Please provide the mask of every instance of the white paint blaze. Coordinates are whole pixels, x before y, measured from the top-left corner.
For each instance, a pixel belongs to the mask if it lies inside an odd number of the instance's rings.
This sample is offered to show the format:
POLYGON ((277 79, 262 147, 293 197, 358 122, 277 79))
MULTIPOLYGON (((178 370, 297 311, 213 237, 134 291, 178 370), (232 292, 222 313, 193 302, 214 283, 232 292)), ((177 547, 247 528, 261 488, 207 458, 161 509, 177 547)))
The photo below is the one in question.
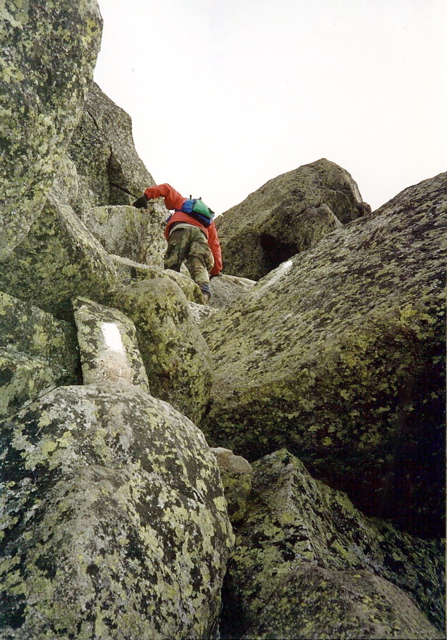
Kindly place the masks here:
POLYGON ((102 323, 101 327, 104 338, 105 344, 108 349, 125 355, 125 349, 122 340, 121 334, 118 327, 115 323, 102 323))

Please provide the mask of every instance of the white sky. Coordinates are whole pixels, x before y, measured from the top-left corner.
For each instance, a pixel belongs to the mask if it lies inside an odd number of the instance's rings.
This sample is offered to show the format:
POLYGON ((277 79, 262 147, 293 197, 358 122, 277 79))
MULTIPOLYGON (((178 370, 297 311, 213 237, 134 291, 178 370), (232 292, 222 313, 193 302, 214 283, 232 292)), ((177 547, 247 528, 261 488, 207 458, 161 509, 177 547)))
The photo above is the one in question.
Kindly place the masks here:
POLYGON ((94 78, 105 93, 131 116, 136 150, 156 182, 168 182, 186 196, 202 197, 218 214, 241 202, 246 196, 280 174, 324 157, 350 171, 364 199, 375 209, 407 187, 447 170, 447 0, 99 0, 104 26, 102 45, 94 78))

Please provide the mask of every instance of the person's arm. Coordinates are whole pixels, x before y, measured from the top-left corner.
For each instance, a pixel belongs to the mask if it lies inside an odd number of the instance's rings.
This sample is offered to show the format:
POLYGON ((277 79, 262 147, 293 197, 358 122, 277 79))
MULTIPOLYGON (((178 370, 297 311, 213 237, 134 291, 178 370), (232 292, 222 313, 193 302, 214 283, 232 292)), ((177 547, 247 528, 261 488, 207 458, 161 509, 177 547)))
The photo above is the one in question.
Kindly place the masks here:
POLYGON ((147 188, 144 192, 144 196, 146 196, 148 200, 155 199, 161 197, 165 198, 165 205, 167 209, 181 209, 185 199, 183 196, 170 185, 166 183, 147 188))
POLYGON ((213 268, 210 273, 211 276, 219 275, 223 267, 221 246, 218 237, 216 228, 214 222, 207 228, 208 236, 208 243, 213 254, 215 262, 213 268))

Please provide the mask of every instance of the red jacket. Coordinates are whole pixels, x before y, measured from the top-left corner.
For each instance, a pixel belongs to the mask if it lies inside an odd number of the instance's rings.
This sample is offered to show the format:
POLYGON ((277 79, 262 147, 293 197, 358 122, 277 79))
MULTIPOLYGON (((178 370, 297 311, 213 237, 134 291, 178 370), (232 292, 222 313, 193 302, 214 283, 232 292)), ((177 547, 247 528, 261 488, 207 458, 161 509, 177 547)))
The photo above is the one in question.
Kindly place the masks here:
POLYGON ((173 223, 178 222, 185 222, 194 226, 198 226, 206 234, 207 240, 215 261, 214 266, 210 273, 212 275, 218 275, 222 269, 222 254, 216 228, 213 221, 209 227, 202 225, 199 221, 185 213, 179 211, 182 207, 186 199, 170 185, 165 183, 157 186, 147 188, 143 193, 150 199, 154 199, 164 197, 166 208, 170 210, 175 209, 175 213, 168 220, 165 230, 165 237, 169 238, 169 230, 173 223))

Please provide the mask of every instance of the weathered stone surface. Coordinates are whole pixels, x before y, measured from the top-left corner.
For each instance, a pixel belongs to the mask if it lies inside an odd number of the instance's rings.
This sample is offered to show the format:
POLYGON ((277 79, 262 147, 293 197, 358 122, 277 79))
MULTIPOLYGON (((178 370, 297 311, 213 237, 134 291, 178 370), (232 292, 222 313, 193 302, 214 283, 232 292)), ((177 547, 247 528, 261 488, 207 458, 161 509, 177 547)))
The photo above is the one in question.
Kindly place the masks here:
POLYGON ((206 305, 192 302, 189 302, 189 307, 191 311, 193 317, 195 321, 199 327, 206 322, 209 316, 214 314, 218 312, 217 308, 206 305))
POLYGON ((208 347, 191 314, 186 298, 178 285, 169 278, 157 278, 132 283, 117 289, 110 293, 107 304, 120 310, 134 322, 137 332, 140 351, 145 365, 151 391, 154 396, 170 402, 173 406, 198 424, 208 401, 211 384, 212 361, 208 347))
POLYGON ((27 301, 59 317, 66 317, 70 312, 70 300, 77 295, 84 295, 100 301, 107 290, 118 282, 116 271, 113 262, 100 244, 90 233, 74 213, 70 206, 61 203, 55 194, 51 193, 42 213, 34 222, 26 238, 2 264, 0 275, 0 288, 10 294, 27 301))
POLYGON ((277 639, 280 634, 281 640, 329 640, 343 638, 356 640, 360 638, 383 640, 390 638, 398 640, 442 639, 446 636, 434 627, 407 596, 399 589, 385 580, 366 571, 332 571, 310 564, 304 563, 299 569, 291 574, 286 582, 278 586, 276 594, 267 604, 254 624, 243 636, 243 640, 277 639))
POLYGON ((115 640, 134 638, 213 638, 220 605, 220 590, 232 536, 217 465, 200 430, 166 403, 155 399, 134 386, 92 385, 56 389, 1 426, 1 534, 2 540, 0 617, 1 637, 5 640, 51 640, 60 638, 115 640))
POLYGON ((80 218, 93 235, 101 244, 109 254, 115 254, 139 263, 146 263, 147 258, 153 264, 163 264, 163 258, 166 248, 166 242, 163 234, 164 226, 164 216, 160 213, 157 217, 153 212, 149 215, 147 211, 130 206, 103 206, 81 211, 80 218))
POLYGON ((116 309, 110 309, 84 298, 78 298, 73 301, 75 319, 80 350, 83 380, 84 384, 110 382, 136 385, 144 391, 149 392, 149 383, 138 346, 135 327, 132 321, 116 309))
POLYGON ((182 290, 187 299, 192 302, 203 305, 203 298, 200 289, 190 276, 168 269, 164 270, 162 264, 162 258, 160 266, 154 266, 144 265, 116 255, 111 255, 121 282, 128 285, 131 281, 139 281, 157 278, 168 278, 176 283, 182 290))
POLYGON ((24 405, 34 400, 40 395, 57 386, 77 382, 78 356, 76 338, 73 328, 63 321, 58 321, 49 314, 0 291, 0 418, 16 413, 24 405))
POLYGON ((225 269, 231 274, 257 280, 292 256, 317 244, 321 238, 346 223, 365 214, 358 187, 348 172, 332 162, 322 159, 279 176, 268 182, 238 205, 232 208, 215 220, 221 242, 225 269))
POLYGON ((4 0, 0 10, 0 34, 2 45, 0 88, 0 133, 3 160, 0 165, 0 261, 5 260, 16 245, 20 244, 43 207, 59 161, 63 155, 81 115, 100 45, 102 22, 96 0, 80 0, 74 3, 67 0, 23 2, 4 0))
POLYGON ((289 638, 392 637, 392 629, 400 624, 402 633, 395 637, 439 637, 422 633, 429 625, 422 615, 416 620, 415 606, 410 607, 404 594, 400 595, 386 581, 403 591, 441 631, 444 627, 445 551, 440 543, 422 540, 397 531, 388 524, 366 517, 357 511, 344 493, 336 491, 313 479, 300 461, 284 449, 255 462, 252 489, 243 523, 236 530, 236 544, 229 564, 226 590, 226 632, 229 637, 239 637, 254 624, 261 637, 289 638), (358 615, 362 585, 357 585, 355 576, 360 572, 364 586, 365 617, 357 628, 352 628, 353 621, 358 615), (372 616, 376 618, 376 624, 384 624, 384 636, 377 635, 379 627, 371 626, 371 637, 362 623, 372 624, 372 616), (401 625, 406 616, 422 626, 409 628, 401 625), (278 623, 274 633, 264 635, 262 629, 271 629, 278 623), (344 587, 349 591, 344 602, 341 592, 344 587), (328 634, 318 635, 324 628, 328 623, 328 634), (346 604, 346 617, 339 613, 346 604), (304 608, 297 616, 300 601, 304 608), (399 611, 399 600, 406 605, 399 611), (407 636, 403 634, 404 629, 412 634, 407 636))
MULTIPOLYGON (((76 165, 79 182, 79 189, 77 201, 74 205, 75 210, 80 213, 96 206, 113 205, 129 205, 140 195, 144 189, 155 184, 153 179, 136 152, 133 139, 131 117, 105 95, 96 83, 92 83, 86 100, 82 118, 72 137, 68 153, 70 158, 76 165)), ((158 211, 166 211, 165 207, 159 205, 158 211)))
POLYGON ((202 329, 215 360, 211 410, 202 424, 212 446, 226 446, 251 461, 284 445, 299 456, 314 475, 336 488, 345 489, 356 504, 370 515, 389 517, 419 535, 443 535, 444 495, 445 383, 445 263, 446 173, 404 190, 372 217, 355 221, 320 241, 318 246, 289 260, 258 283, 242 300, 210 317, 202 329))
POLYGON ((0 291, 0 347, 15 348, 24 353, 46 360, 52 369, 65 384, 72 380, 78 365, 79 356, 78 352, 75 332, 72 326, 65 322, 57 320, 49 314, 23 301, 14 298, 5 293, 0 291))
POLYGON ((253 280, 224 274, 220 276, 211 278, 210 284, 211 290, 211 298, 209 302, 209 305, 216 308, 224 308, 236 300, 244 296, 257 283, 253 280))
POLYGON ((219 466, 221 477, 228 506, 228 513, 232 524, 238 523, 242 520, 245 513, 247 501, 251 489, 253 469, 249 462, 242 457, 234 455, 232 451, 221 447, 211 449, 216 457, 219 466))

